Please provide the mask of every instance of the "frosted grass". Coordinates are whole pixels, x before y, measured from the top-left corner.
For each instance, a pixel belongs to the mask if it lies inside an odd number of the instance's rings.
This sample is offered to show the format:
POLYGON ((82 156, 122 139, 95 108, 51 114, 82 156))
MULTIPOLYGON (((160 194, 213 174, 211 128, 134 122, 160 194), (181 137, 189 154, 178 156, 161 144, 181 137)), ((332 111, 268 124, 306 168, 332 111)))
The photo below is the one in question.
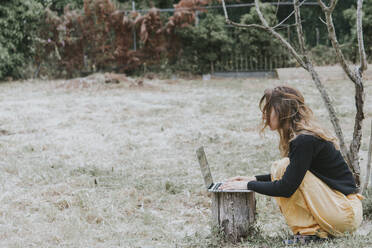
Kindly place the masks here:
MULTIPOLYGON (((172 247, 189 245, 187 237, 199 236, 206 237, 209 233, 210 197, 205 191, 195 153, 197 147, 204 145, 215 181, 232 176, 258 174, 268 172, 271 161, 279 158, 277 135, 269 132, 262 138, 258 133, 260 114, 257 104, 265 88, 284 83, 278 80, 226 80, 194 81, 181 80, 171 84, 165 80, 144 81, 145 87, 129 88, 124 85, 105 85, 101 83, 93 83, 87 88, 68 89, 61 87, 62 81, 36 81, 5 83, 0 84, 0 100, 2 108, 0 115, 0 247, 172 247)), ((346 82, 331 82, 325 86, 334 94, 333 99, 340 116, 347 140, 351 139, 354 114, 352 83, 346 82)), ((258 221, 267 236, 279 235, 287 228, 272 198, 257 195, 258 221)), ((304 92, 305 97, 319 119, 326 127, 331 127, 325 110, 315 87, 311 81, 294 80, 289 83, 304 92)), ((369 81, 366 86, 366 117, 361 157, 365 159, 369 133, 368 129, 372 106, 370 96, 372 89, 369 81)))

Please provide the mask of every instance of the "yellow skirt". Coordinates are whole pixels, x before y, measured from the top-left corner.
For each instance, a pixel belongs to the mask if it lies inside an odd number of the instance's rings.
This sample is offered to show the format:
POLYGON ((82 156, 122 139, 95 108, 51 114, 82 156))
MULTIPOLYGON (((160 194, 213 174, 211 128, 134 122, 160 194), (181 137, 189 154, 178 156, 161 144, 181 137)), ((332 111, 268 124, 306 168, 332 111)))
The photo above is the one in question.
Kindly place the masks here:
MULTIPOLYGON (((341 236, 346 233, 354 232, 360 225, 363 218, 361 201, 364 197, 359 194, 351 194, 346 196, 340 192, 332 189, 308 170, 301 184, 294 194, 290 198, 280 197, 275 197, 281 211, 294 234, 309 235, 317 235, 318 237, 325 238, 329 236, 341 236)), ((271 170, 271 176, 272 180, 279 180, 283 175, 289 163, 289 158, 286 158, 273 162, 271 170)))

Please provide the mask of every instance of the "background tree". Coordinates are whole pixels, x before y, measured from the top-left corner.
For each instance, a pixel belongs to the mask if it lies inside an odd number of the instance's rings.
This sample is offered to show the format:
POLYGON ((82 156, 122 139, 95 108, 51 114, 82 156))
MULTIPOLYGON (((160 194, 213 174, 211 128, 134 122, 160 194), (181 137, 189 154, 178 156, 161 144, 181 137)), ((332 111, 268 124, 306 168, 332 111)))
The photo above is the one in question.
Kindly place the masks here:
MULTIPOLYGON (((273 37, 270 34, 258 29, 244 29, 242 28, 237 31, 239 35, 234 42, 236 44, 240 44, 240 47, 236 47, 236 50, 247 53, 252 58, 256 59, 270 55, 272 57, 278 57, 286 55, 287 51, 281 46, 279 41, 271 38, 273 37)), ((278 20, 276 15, 276 11, 277 7, 273 5, 269 4, 262 4, 262 10, 268 22, 272 26, 278 25, 278 20)), ((256 23, 260 21, 259 17, 257 13, 254 8, 250 8, 249 13, 242 15, 240 19, 240 23, 245 24, 256 23)), ((292 61, 293 65, 295 65, 294 60, 292 61)))
POLYGON ((71 10, 72 9, 81 9, 83 6, 83 0, 35 0, 42 4, 44 8, 48 7, 50 10, 55 11, 60 15, 63 14, 64 10, 64 9, 68 4, 71 10))
POLYGON ((207 13, 200 23, 196 26, 189 26, 182 30, 178 30, 176 34, 180 37, 182 44, 182 54, 178 57, 182 57, 182 61, 179 65, 179 69, 190 71, 197 73, 206 73, 211 71, 211 64, 224 56, 227 56, 232 50, 233 40, 229 35, 225 26, 225 21, 223 17, 211 13, 207 13))
MULTIPOLYGON (((348 50, 346 52, 351 61, 357 62, 359 58, 359 53, 357 43, 358 45, 357 36, 357 30, 356 26, 351 24, 356 23, 356 4, 354 3, 351 8, 344 10, 343 13, 344 16, 347 21, 351 31, 347 38, 346 38, 348 50)), ((367 61, 372 62, 372 0, 365 0, 363 10, 363 21, 364 43, 367 57, 367 61)))
POLYGON ((40 16, 43 16, 43 9, 41 4, 33 0, 21 1, 23 0, 5 0, 1 2, 0 9, 0 79, 6 77, 19 77, 24 76, 22 73, 22 68, 27 64, 31 62, 31 57, 34 53, 33 45, 35 34, 39 24, 40 16))

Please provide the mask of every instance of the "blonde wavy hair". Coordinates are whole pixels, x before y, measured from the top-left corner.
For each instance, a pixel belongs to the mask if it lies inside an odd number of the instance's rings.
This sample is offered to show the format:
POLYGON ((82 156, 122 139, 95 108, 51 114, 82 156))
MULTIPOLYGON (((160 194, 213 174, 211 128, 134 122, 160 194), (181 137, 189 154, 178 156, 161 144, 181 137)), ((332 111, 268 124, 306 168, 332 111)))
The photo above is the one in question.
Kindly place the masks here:
POLYGON ((274 88, 266 89, 259 103, 259 107, 262 112, 262 120, 260 133, 263 133, 266 127, 270 125, 270 115, 273 108, 278 117, 279 125, 277 130, 280 137, 279 149, 283 157, 288 156, 289 152, 289 143, 300 134, 309 134, 333 143, 335 148, 339 150, 339 146, 337 138, 330 134, 329 131, 319 125, 314 116, 312 111, 305 103, 304 97, 297 89, 287 86, 278 86, 274 88))

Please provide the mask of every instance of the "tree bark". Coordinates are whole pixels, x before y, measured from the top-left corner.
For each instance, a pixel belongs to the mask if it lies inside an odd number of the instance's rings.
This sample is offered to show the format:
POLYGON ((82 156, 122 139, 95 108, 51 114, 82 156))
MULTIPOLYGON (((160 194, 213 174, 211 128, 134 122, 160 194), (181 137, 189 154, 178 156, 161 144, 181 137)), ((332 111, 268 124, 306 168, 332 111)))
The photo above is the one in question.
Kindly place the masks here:
POLYGON ((330 119, 337 137, 339 140, 341 152, 347 163, 352 171, 354 171, 349 153, 346 147, 342 130, 340 126, 338 116, 337 118, 336 112, 326 91, 324 86, 320 80, 318 73, 314 70, 313 66, 310 62, 307 66, 308 67, 308 71, 312 77, 313 80, 320 93, 326 107, 327 108, 330 119))
POLYGON ((361 193, 363 193, 367 188, 369 183, 371 170, 371 166, 372 148, 372 119, 371 122, 371 129, 369 145, 367 160, 366 176, 363 188, 362 187, 361 193))
POLYGON ((236 243, 249 236, 249 230, 252 225, 255 221, 256 204, 254 192, 214 192, 212 199, 212 223, 219 228, 222 229, 226 239, 232 243, 236 243))

